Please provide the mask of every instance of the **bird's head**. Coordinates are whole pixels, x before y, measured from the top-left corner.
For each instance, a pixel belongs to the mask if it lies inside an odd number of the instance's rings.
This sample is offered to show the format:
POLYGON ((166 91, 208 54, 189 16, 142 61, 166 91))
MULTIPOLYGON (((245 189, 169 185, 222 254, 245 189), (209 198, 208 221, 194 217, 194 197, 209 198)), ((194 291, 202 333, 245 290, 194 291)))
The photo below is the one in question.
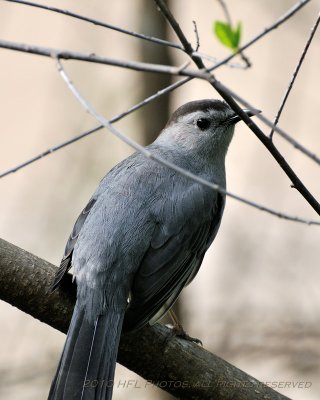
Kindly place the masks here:
MULTIPOLYGON (((241 120, 234 111, 224 101, 207 99, 209 100, 205 100, 193 101, 185 104, 178 108, 172 115, 165 128, 162 132, 157 141, 163 143, 180 147, 183 151, 202 157, 211 157, 224 159, 229 145, 233 136, 235 124, 241 120)), ((252 111, 244 110, 248 116, 253 116, 252 111)))

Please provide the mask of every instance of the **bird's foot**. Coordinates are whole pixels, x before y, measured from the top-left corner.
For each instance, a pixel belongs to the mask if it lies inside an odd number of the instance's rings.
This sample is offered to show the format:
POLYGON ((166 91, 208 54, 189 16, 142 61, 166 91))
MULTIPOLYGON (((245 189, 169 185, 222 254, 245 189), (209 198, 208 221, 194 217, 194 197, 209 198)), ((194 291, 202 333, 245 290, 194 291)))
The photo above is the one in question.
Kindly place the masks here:
POLYGON ((186 333, 186 332, 182 326, 183 325, 178 324, 178 325, 173 326, 172 330, 172 334, 175 336, 177 336, 185 340, 193 342, 201 346, 203 346, 203 344, 201 340, 197 338, 193 337, 186 333))
POLYGON ((172 326, 170 336, 168 337, 168 341, 169 340, 175 337, 178 337, 183 339, 197 344, 201 346, 203 346, 202 342, 200 339, 193 337, 186 333, 186 332, 182 326, 182 325, 178 323, 172 326))

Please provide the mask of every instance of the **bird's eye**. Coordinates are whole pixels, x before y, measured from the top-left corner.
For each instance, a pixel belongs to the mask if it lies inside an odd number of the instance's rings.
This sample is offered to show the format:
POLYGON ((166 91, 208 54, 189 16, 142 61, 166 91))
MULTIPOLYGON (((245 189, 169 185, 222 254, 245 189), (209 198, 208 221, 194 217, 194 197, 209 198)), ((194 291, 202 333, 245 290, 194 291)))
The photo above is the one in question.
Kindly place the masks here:
POLYGON ((198 129, 204 130, 208 129, 210 125, 210 120, 205 118, 201 118, 196 121, 196 125, 200 128, 198 129))

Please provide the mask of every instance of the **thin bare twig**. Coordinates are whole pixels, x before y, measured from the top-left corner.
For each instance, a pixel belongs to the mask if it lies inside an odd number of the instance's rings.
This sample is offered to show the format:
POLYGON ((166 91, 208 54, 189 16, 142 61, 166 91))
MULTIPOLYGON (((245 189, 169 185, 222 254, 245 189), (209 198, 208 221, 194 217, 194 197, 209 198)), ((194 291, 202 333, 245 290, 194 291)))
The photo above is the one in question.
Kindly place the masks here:
POLYGON ((164 40, 150 36, 135 32, 124 29, 102 21, 91 18, 66 10, 61 9, 54 7, 28 1, 22 0, 2 0, 11 3, 16 3, 33 7, 57 13, 80 20, 86 22, 122 33, 140 39, 155 43, 156 44, 167 46, 182 50, 181 44, 174 43, 164 40))
POLYGON ((232 24, 231 16, 230 14, 227 6, 224 0, 217 0, 223 10, 224 13, 226 18, 227 22, 231 28, 232 24))
POLYGON ((32 158, 9 169, 0 173, 0 178, 2 178, 6 176, 16 172, 21 169, 47 156, 83 138, 103 128, 101 127, 103 126, 97 126, 78 135, 64 142, 50 148, 33 157, 32 158))
MULTIPOLYGON (((261 113, 255 116, 259 119, 269 127, 279 134, 282 138, 286 139, 290 144, 307 156, 318 164, 320 165, 320 157, 302 145, 285 132, 285 131, 277 126, 275 126, 273 122, 261 113)), ((226 88, 231 95, 238 101, 247 108, 254 112, 255 108, 247 101, 234 92, 230 88, 226 88)))
MULTIPOLYGON (((242 64, 243 63, 233 62, 234 63, 228 62, 220 62, 224 60, 220 60, 216 57, 197 51, 195 51, 194 54, 194 56, 198 56, 198 57, 211 62, 214 64, 212 67, 216 68, 217 65, 219 65, 219 67, 225 65, 229 67, 227 68, 243 69, 247 69, 247 66, 242 64)), ((211 70, 211 67, 209 67, 208 70, 211 70)))
MULTIPOLYGON (((215 79, 215 78, 212 74, 208 80, 214 88, 247 125, 264 145, 291 181, 294 188, 296 188, 314 210, 320 215, 320 205, 313 195, 310 192, 296 174, 283 156, 275 146, 268 136, 265 135, 261 130, 238 105, 230 94, 230 91, 225 86, 215 79)), ((185 50, 185 51, 195 63, 200 70, 207 70, 202 60, 193 56, 193 49, 180 27, 177 21, 163 0, 154 0, 157 5, 168 22, 174 30, 185 50)))
POLYGON ((196 53, 198 51, 200 47, 200 43, 199 34, 196 21, 193 20, 192 22, 194 26, 194 31, 196 39, 196 51, 195 49, 196 53))
MULTIPOLYGON (((198 73, 197 70, 186 70, 182 68, 169 65, 156 64, 139 62, 135 61, 121 60, 110 57, 101 56, 91 53, 84 53, 68 50, 46 47, 33 45, 5 40, 0 40, 0 48, 32 54, 48 57, 57 56, 61 59, 70 60, 75 60, 100 64, 114 66, 138 71, 149 72, 153 72, 174 75, 180 75, 188 77, 183 83, 185 83, 193 78, 201 78, 201 74, 198 73)), ((227 63, 230 57, 228 57, 207 69, 208 71, 212 71, 227 63)), ((195 57, 202 58, 201 53, 195 53, 195 57)), ((208 60, 210 56, 204 55, 208 60)), ((205 79, 202 75, 202 79, 205 79)))
POLYGON ((4 40, 0 40, 0 48, 4 48, 17 51, 49 57, 57 56, 61 59, 70 60, 75 60, 95 63, 120 67, 134 70, 136 71, 153 72, 176 75, 189 76, 193 76, 191 71, 187 72, 186 70, 179 70, 179 67, 175 67, 168 65, 155 64, 116 59, 109 57, 105 57, 94 54, 89 54, 73 51, 25 44, 4 40))
POLYGON ((257 209, 287 220, 298 222, 310 225, 320 225, 320 221, 308 220, 278 212, 249 200, 248 200, 226 190, 215 183, 210 182, 160 157, 155 155, 146 148, 142 146, 116 129, 107 119, 97 112, 79 92, 64 69, 59 59, 56 57, 58 70, 61 76, 73 94, 82 105, 86 111, 92 115, 96 120, 118 138, 148 158, 153 160, 177 172, 182 175, 223 194, 257 209))
MULTIPOLYGON (((279 120, 287 100, 292 89, 298 74, 305 58, 307 52, 310 46, 317 29, 320 21, 320 12, 319 14, 314 25, 311 30, 311 32, 304 48, 297 65, 294 72, 291 80, 282 101, 274 121, 273 125, 277 126, 279 120)), ((274 127, 272 127, 271 131, 269 135, 269 136, 272 141, 274 131, 274 127)), ((278 132, 280 135, 282 134, 278 132)))

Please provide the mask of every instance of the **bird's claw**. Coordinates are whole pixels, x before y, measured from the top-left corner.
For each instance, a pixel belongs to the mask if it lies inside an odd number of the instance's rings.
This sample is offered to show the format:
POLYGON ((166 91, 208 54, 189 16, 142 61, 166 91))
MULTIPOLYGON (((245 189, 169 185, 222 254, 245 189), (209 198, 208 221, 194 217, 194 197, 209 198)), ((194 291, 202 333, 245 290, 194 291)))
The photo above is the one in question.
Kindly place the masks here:
POLYGON ((203 347, 203 344, 201 340, 197 338, 193 337, 186 333, 186 332, 181 325, 176 325, 178 326, 174 326, 172 330, 172 334, 175 336, 177 336, 185 340, 193 342, 203 347))
POLYGON ((177 324, 173 326, 171 330, 171 337, 178 337, 183 339, 197 344, 203 347, 203 344, 201 340, 197 338, 193 337, 186 333, 186 332, 182 326, 183 325, 177 324))

